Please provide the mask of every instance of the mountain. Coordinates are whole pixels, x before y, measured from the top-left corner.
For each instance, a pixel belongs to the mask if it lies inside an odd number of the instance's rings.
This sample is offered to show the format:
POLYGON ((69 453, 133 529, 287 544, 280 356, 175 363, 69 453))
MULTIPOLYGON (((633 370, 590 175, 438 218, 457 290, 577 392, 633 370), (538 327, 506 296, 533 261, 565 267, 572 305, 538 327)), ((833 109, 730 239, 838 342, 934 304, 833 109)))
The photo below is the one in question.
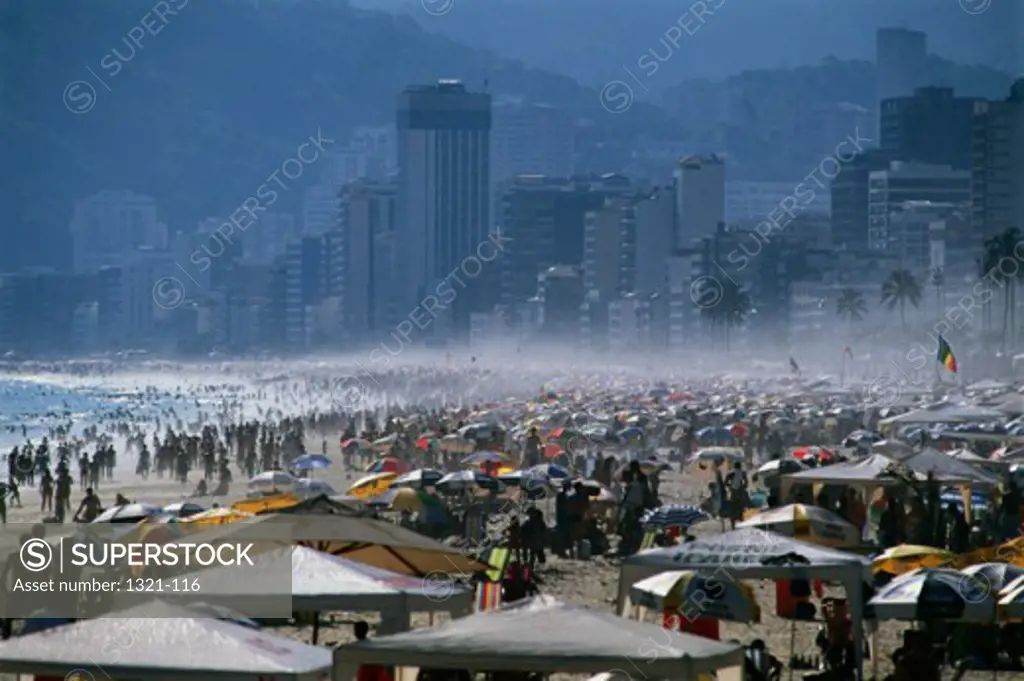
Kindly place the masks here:
MULTIPOLYGON (((178 10, 159 19, 151 10, 154 5, 112 0, 61 3, 8 0, 0 4, 0 53, 4 66, 0 123, 4 212, 0 221, 0 252, 9 266, 41 260, 40 251, 68 253, 66 230, 74 201, 99 190, 126 188, 155 197, 166 212, 164 218, 172 229, 191 229, 203 217, 226 215, 242 203, 312 134, 345 141, 352 126, 393 122, 397 94, 407 85, 457 77, 476 89, 488 82, 491 91, 551 104, 590 119, 596 135, 629 138, 634 130, 671 131, 669 120, 655 107, 637 103, 627 116, 613 116, 602 109, 597 90, 580 87, 573 79, 517 63, 427 32, 407 17, 356 9, 339 0, 169 0, 155 5, 178 10), (68 109, 87 107, 89 88, 95 93, 94 107, 77 115, 68 109)), ((301 194, 298 186, 283 193, 279 208, 294 208, 301 194)), ((315 169, 296 181, 307 185, 315 169)))
POLYGON ((983 64, 1015 75, 1024 73, 1024 3, 1016 0, 717 0, 675 2, 671 0, 489 0, 353 0, 358 3, 407 13, 427 29, 471 45, 482 46, 537 67, 550 68, 595 85, 617 78, 651 48, 665 52, 661 41, 673 24, 689 29, 675 40, 674 56, 648 84, 654 93, 687 78, 719 78, 748 69, 791 68, 813 64, 829 54, 840 59, 874 60, 875 29, 887 25, 927 31, 931 52, 964 64, 983 64), (694 19, 701 7, 718 8, 702 20, 694 19), (449 10, 439 17, 435 6, 442 4, 449 10))

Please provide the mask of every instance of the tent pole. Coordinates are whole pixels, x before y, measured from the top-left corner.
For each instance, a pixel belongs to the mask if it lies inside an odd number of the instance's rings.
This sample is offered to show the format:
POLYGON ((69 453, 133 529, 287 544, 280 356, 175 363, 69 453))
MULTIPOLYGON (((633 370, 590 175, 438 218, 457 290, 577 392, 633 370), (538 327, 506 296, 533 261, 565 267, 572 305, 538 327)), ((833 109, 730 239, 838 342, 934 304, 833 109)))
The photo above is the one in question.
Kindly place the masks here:
POLYGON ((318 643, 320 619, 318 610, 313 613, 313 627, 311 643, 315 645, 318 643))

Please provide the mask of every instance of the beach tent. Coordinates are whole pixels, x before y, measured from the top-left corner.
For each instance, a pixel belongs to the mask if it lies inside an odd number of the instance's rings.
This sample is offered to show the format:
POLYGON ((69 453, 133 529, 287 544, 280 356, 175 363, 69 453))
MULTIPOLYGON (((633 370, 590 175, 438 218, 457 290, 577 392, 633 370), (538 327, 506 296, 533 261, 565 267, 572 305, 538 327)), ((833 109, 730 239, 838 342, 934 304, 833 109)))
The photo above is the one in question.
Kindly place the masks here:
POLYGON ((630 605, 630 587, 645 578, 667 570, 688 570, 711 572, 723 579, 767 579, 840 581, 844 584, 851 607, 852 629, 856 638, 855 645, 858 655, 858 678, 863 679, 862 650, 863 587, 870 574, 870 561, 865 557, 816 545, 752 528, 742 528, 721 534, 704 537, 681 545, 647 550, 626 558, 620 568, 617 601, 618 613, 626 613, 630 605))
POLYGON ((967 405, 963 406, 944 404, 934 407, 914 410, 910 412, 882 420, 879 425, 883 427, 891 425, 925 424, 940 423, 970 423, 1003 420, 1004 414, 996 409, 967 405))
POLYGON ((0 673, 41 675, 70 678, 75 674, 87 679, 103 676, 142 681, 180 681, 184 679, 203 679, 207 681, 257 681, 270 678, 280 681, 320 681, 331 666, 331 651, 277 636, 233 622, 203 616, 189 609, 155 601, 100 618, 84 620, 0 643, 0 673))
POLYGON ((997 477, 974 466, 937 450, 929 448, 916 453, 904 459, 901 463, 917 473, 925 475, 931 471, 937 481, 948 483, 956 483, 993 486, 999 482, 997 477))
POLYGON ((176 542, 193 544, 250 541, 256 545, 255 553, 276 548, 283 544, 299 544, 361 563, 407 575, 423 576, 437 572, 465 576, 486 571, 488 566, 455 547, 451 547, 393 523, 365 517, 343 516, 268 514, 230 524, 217 526, 203 532, 192 533, 176 542))
POLYGON ((740 666, 744 659, 744 649, 740 646, 667 630, 659 626, 624 619, 608 613, 562 603, 550 597, 540 596, 453 621, 443 626, 376 638, 339 647, 334 652, 334 680, 347 681, 355 677, 356 666, 364 664, 405 667, 463 669, 482 671, 540 671, 552 673, 583 674, 620 671, 627 674, 635 667, 651 678, 678 679, 695 679, 697 675, 740 666))
POLYGON ((450 579, 425 579, 397 573, 330 555, 307 547, 291 545, 279 547, 252 557, 253 565, 219 567, 187 573, 177 578, 165 578, 162 588, 169 592, 184 580, 199 580, 201 591, 176 594, 176 599, 204 600, 214 592, 217 602, 252 617, 281 617, 281 607, 288 616, 292 610, 302 612, 342 611, 357 612, 368 611, 379 612, 391 631, 408 630, 410 613, 444 611, 464 615, 473 609, 473 591, 459 587, 450 579))
MULTIPOLYGON (((783 476, 782 495, 787 496, 792 484, 830 484, 868 488, 884 486, 899 486, 905 484, 902 479, 892 474, 893 467, 897 465, 893 460, 880 454, 872 454, 861 460, 839 463, 789 474, 783 476)), ((925 475, 915 474, 924 481, 925 475)))

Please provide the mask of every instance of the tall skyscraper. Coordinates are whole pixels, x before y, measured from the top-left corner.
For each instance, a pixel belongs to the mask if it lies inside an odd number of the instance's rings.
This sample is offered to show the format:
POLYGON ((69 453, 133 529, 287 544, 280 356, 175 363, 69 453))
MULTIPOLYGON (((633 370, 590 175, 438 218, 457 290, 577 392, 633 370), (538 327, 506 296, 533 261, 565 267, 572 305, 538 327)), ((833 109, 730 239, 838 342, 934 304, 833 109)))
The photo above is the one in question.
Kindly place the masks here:
POLYGON ((880 124, 880 148, 893 151, 899 159, 931 165, 947 165, 957 170, 965 170, 971 168, 971 133, 972 119, 976 98, 956 97, 952 88, 926 87, 917 89, 913 95, 882 101, 880 124))
POLYGON ((713 236, 716 232, 719 224, 725 222, 725 165, 723 160, 715 155, 706 157, 692 156, 680 159, 675 174, 676 212, 678 219, 675 245, 676 249, 690 247, 695 240, 713 236))
POLYGON ((979 102, 975 104, 972 131, 972 228, 979 238, 992 236, 1008 228, 1024 226, 1024 137, 1024 78, 1015 81, 1007 100, 994 102, 979 102))
MULTIPOLYGON (((398 229, 395 240, 400 244, 396 289, 399 308, 411 311, 429 295, 436 295, 437 285, 458 271, 465 259, 473 257, 490 232, 490 136, 492 119, 490 94, 470 92, 460 81, 442 80, 433 85, 408 87, 399 97, 397 116, 398 140, 398 229)), ((496 267, 487 268, 486 263, 481 272, 466 283, 452 302, 451 319, 458 328, 468 331, 469 316, 472 311, 485 309, 492 297, 496 303, 499 275, 496 267)))
POLYGON ((844 165, 842 170, 832 181, 829 188, 831 212, 831 241, 833 245, 853 250, 867 249, 869 220, 868 213, 869 180, 871 171, 887 169, 894 158, 893 152, 877 149, 869 149, 844 165))
POLYGON ((889 99, 912 96, 916 89, 926 85, 927 37, 924 32, 895 28, 880 28, 876 34, 876 77, 877 101, 881 111, 881 103, 889 99))
POLYGON ((346 327, 355 338, 361 338, 368 332, 387 333, 398 320, 392 319, 391 300, 392 287, 390 283, 395 275, 392 250, 386 247, 393 241, 397 223, 396 217, 397 191, 394 184, 363 181, 350 185, 345 190, 347 200, 343 200, 344 265, 343 306, 346 327))
POLYGON ((492 182, 502 183, 520 174, 540 174, 555 177, 569 177, 573 172, 574 137, 573 118, 568 113, 547 105, 537 104, 526 104, 514 101, 500 101, 493 104, 492 152, 492 182))

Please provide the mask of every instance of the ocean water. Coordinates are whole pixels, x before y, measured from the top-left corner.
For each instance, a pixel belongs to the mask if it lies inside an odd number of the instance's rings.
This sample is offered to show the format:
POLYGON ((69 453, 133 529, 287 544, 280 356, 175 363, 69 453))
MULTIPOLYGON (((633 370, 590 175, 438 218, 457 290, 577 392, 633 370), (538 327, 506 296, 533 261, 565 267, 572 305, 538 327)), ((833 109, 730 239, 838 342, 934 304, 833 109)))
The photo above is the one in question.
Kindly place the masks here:
POLYGON ((107 432, 107 426, 122 421, 139 424, 151 432, 159 419, 164 424, 178 420, 191 418, 201 409, 195 405, 195 397, 167 392, 124 391, 110 386, 98 385, 81 385, 71 386, 49 381, 0 379, 0 455, 5 456, 11 447, 24 443, 26 437, 36 443, 58 426, 66 426, 73 436, 80 435, 86 427, 98 425, 100 432, 107 432), (170 408, 177 416, 171 415, 170 408))

